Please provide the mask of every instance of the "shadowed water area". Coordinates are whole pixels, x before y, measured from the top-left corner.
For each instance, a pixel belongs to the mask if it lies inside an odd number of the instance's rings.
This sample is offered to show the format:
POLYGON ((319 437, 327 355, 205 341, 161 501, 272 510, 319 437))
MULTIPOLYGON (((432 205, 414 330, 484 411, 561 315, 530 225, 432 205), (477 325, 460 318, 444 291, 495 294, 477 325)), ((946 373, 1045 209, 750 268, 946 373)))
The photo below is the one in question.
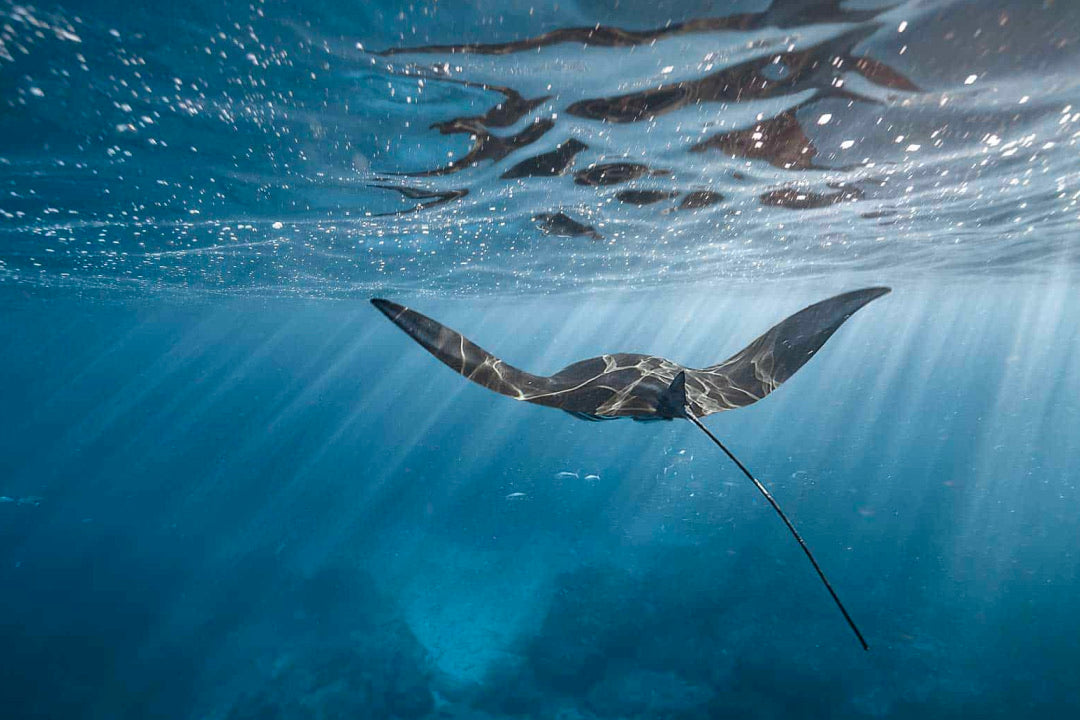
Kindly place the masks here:
POLYGON ((1080 556, 1077 552, 1080 376, 1080 3, 1006 0, 468 3, 192 2, 173 7, 106 0, 24 4, 0 0, 0 717, 11 718, 614 720, 737 718, 1068 718, 1080 713, 1080 556), (804 537, 871 649, 864 653, 790 534, 755 488, 684 414, 699 419, 761 480, 804 537), (795 313, 837 296, 828 313, 795 313))

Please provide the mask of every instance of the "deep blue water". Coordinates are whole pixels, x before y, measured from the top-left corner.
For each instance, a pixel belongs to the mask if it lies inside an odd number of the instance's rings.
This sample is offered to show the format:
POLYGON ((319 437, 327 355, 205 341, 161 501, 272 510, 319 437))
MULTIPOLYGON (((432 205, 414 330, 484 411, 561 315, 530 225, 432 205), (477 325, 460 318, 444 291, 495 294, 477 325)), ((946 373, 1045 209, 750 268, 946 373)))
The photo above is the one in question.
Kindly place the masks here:
POLYGON ((1068 718, 1080 713, 1080 279, 1080 94, 1073 68, 1080 55, 1080 5, 1067 2, 833 2, 468 4, 190 3, 174 8, 95 2, 23 5, 0 1, 0 718, 480 718, 1068 718), (724 359, 791 312, 836 293, 879 283, 894 291, 853 316, 806 366, 762 402, 705 421, 769 487, 803 533, 872 647, 863 653, 787 530, 737 469, 688 422, 583 422, 564 413, 502 398, 445 369, 365 302, 385 295, 441 320, 513 364, 541 374, 607 351, 648 352, 698 367, 724 359))

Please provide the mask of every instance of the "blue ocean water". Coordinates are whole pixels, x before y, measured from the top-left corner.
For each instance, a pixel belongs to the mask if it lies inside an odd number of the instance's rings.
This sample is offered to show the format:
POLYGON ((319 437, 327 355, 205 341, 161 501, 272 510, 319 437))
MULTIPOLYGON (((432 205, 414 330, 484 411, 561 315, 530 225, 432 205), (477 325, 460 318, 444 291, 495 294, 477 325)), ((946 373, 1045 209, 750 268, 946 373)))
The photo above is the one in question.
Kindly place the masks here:
POLYGON ((1079 4, 1012 0, 489 3, 190 2, 177 7, 100 2, 0 4, 0 718, 563 718, 1068 718, 1080 713, 1080 485, 1080 244, 1079 4), (782 523, 736 468, 690 422, 585 422, 549 408, 508 401, 443 367, 366 302, 386 296, 440 320, 514 365, 545 375, 579 359, 619 351, 658 354, 698 368, 722 360, 795 311, 837 293, 874 284, 894 290, 855 314, 797 374, 761 402, 704 421, 762 479, 797 525, 872 647, 864 653, 782 523))

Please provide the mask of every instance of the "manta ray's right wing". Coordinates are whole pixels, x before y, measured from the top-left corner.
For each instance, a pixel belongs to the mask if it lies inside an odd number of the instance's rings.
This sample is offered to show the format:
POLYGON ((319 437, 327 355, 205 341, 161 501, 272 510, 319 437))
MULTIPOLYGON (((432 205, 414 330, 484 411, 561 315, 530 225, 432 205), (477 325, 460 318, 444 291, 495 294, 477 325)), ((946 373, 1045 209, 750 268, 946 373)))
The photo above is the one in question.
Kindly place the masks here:
POLYGON ((701 369, 687 371, 687 397, 692 411, 698 417, 749 405, 761 399, 789 378, 810 359, 851 315, 873 300, 890 292, 890 288, 874 287, 841 294, 809 306, 787 318, 756 339, 741 351, 722 363, 701 369))

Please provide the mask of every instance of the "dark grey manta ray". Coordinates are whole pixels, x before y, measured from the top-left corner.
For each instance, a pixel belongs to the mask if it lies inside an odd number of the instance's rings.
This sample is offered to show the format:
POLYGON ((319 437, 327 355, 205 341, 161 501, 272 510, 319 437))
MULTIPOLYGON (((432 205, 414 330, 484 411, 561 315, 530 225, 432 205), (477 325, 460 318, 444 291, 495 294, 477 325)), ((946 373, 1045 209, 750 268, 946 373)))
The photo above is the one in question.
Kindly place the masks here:
POLYGON ((599 420, 626 417, 641 421, 687 418, 704 431, 739 467, 773 506, 800 544, 865 650, 868 646, 807 547, 771 494, 698 419, 708 415, 749 405, 771 393, 805 364, 849 317, 871 301, 890 292, 890 288, 876 287, 847 292, 809 306, 780 322, 726 361, 700 369, 688 368, 667 359, 651 355, 616 353, 579 361, 550 376, 537 376, 512 367, 443 324, 401 305, 377 297, 371 303, 444 364, 474 382, 514 399, 560 409, 584 419, 599 420))

